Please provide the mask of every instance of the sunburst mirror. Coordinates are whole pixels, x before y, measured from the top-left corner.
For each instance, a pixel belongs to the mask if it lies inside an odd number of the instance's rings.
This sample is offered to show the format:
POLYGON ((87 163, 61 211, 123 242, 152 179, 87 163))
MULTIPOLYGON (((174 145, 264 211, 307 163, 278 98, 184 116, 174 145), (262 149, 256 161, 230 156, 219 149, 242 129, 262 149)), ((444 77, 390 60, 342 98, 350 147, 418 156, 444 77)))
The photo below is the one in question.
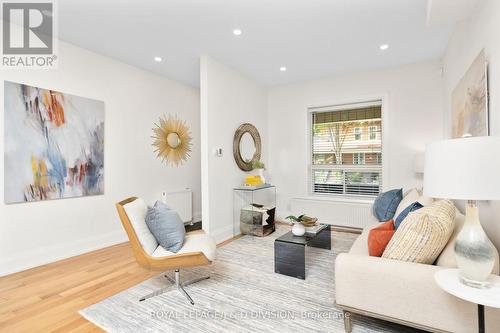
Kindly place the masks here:
POLYGON ((165 163, 178 166, 187 160, 190 157, 192 137, 191 139, 189 128, 185 121, 179 119, 175 116, 169 115, 168 117, 164 116, 159 119, 159 123, 154 123, 155 127, 153 129, 153 145, 158 158, 161 158, 165 163))

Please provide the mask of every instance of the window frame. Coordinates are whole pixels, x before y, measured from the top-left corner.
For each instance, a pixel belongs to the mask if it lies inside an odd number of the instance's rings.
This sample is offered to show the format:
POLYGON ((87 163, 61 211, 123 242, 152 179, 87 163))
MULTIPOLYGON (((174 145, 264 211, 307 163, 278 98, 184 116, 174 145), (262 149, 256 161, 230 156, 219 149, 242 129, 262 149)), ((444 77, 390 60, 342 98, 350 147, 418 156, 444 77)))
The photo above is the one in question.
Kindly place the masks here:
POLYGON ((361 141, 362 139, 362 128, 360 127, 354 127, 354 141, 361 141), (359 129, 359 134, 358 132, 359 129), (358 137, 359 135, 359 139, 358 137))
POLYGON ((331 193, 319 193, 314 191, 314 170, 342 169, 346 172, 358 171, 369 172, 381 172, 381 179, 382 183, 379 191, 382 192, 386 191, 390 182, 388 170, 389 151, 386 149, 389 132, 387 127, 389 114, 389 109, 387 104, 388 94, 381 94, 379 95, 367 96, 358 98, 354 98, 340 102, 338 101, 321 106, 315 105, 311 105, 306 108, 307 112, 306 132, 307 134, 307 154, 308 156, 306 172, 307 186, 307 198, 323 200, 329 200, 351 202, 356 202, 360 200, 366 200, 373 201, 377 195, 352 194, 343 193, 341 194, 331 193), (374 168, 373 165, 358 165, 355 170, 337 165, 314 165, 313 146, 313 114, 319 112, 341 111, 356 108, 370 107, 371 106, 381 106, 381 127, 384 129, 380 136, 381 144, 381 156, 383 153, 382 165, 374 168))
POLYGON ((378 126, 374 125, 370 125, 369 127, 368 125, 369 139, 370 141, 375 140, 377 140, 377 136, 378 126), (373 133, 374 137, 372 139, 372 135, 373 133), (373 131, 371 130, 374 129, 373 131))
POLYGON ((365 152, 354 152, 353 155, 353 165, 365 165, 366 161, 366 156, 365 152), (356 157, 356 158, 354 157, 355 155, 356 157), (362 157, 362 158, 359 157, 363 156, 362 157), (359 162, 362 161, 362 163, 359 162))

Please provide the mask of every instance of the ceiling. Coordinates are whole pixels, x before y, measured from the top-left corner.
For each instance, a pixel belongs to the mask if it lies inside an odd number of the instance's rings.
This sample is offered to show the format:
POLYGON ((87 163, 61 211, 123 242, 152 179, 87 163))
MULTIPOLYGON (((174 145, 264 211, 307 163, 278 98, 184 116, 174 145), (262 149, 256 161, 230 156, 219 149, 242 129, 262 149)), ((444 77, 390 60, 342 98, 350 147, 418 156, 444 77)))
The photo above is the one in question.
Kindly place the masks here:
POLYGON ((267 86, 283 84, 332 76, 348 72, 378 69, 437 58, 443 54, 451 31, 451 23, 428 26, 427 21, 427 2, 423 0, 139 0, 58 0, 59 37, 63 40, 130 64, 194 86, 199 86, 199 56, 207 54, 267 86), (242 29, 242 36, 232 35, 235 28, 242 29), (378 48, 383 44, 389 44, 389 48, 383 51, 378 48), (158 63, 153 60, 156 55, 162 57, 163 61, 158 63), (279 70, 282 65, 288 67, 285 73, 279 70))
POLYGON ((466 18, 484 1, 482 0, 427 0, 427 19, 428 25, 444 24, 451 23, 462 20, 466 18))

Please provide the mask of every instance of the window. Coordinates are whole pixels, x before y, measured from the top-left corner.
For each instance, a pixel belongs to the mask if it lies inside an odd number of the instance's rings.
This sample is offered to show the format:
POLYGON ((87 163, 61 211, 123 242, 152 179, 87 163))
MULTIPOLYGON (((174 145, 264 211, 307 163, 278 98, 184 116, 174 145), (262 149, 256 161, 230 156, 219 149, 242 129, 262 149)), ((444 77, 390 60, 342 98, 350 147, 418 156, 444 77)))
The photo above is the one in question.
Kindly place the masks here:
POLYGON ((360 139, 361 141, 361 137, 362 129, 360 127, 356 127, 354 130, 355 136, 355 140, 359 141, 360 139))
POLYGON ((356 165, 361 165, 365 164, 365 153, 354 153, 353 156, 353 164, 356 165))
POLYGON ((310 108, 311 120, 311 169, 311 192, 321 194, 352 196, 374 196, 378 195, 382 186, 382 144, 381 139, 382 121, 381 102, 372 102, 345 106, 314 108, 310 108), (369 140, 362 140, 362 133, 367 133, 369 140))
POLYGON ((376 140, 377 134, 376 135, 377 131, 377 127, 375 126, 370 126, 369 129, 369 136, 370 140, 376 140))

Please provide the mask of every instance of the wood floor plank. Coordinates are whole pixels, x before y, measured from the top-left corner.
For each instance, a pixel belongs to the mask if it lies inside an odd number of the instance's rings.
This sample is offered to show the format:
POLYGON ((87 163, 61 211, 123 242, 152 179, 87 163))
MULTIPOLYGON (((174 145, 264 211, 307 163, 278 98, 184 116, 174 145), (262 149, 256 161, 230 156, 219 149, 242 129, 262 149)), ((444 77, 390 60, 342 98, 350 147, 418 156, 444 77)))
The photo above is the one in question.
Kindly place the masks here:
MULTIPOLYGON (((78 314, 79 310, 98 302, 133 286, 160 273, 145 269, 137 264, 133 255, 131 247, 127 242, 106 248, 6 276, 0 278, 0 332, 103 332, 100 328, 89 322, 78 314)), ((217 245, 222 246, 230 241, 217 245)))

